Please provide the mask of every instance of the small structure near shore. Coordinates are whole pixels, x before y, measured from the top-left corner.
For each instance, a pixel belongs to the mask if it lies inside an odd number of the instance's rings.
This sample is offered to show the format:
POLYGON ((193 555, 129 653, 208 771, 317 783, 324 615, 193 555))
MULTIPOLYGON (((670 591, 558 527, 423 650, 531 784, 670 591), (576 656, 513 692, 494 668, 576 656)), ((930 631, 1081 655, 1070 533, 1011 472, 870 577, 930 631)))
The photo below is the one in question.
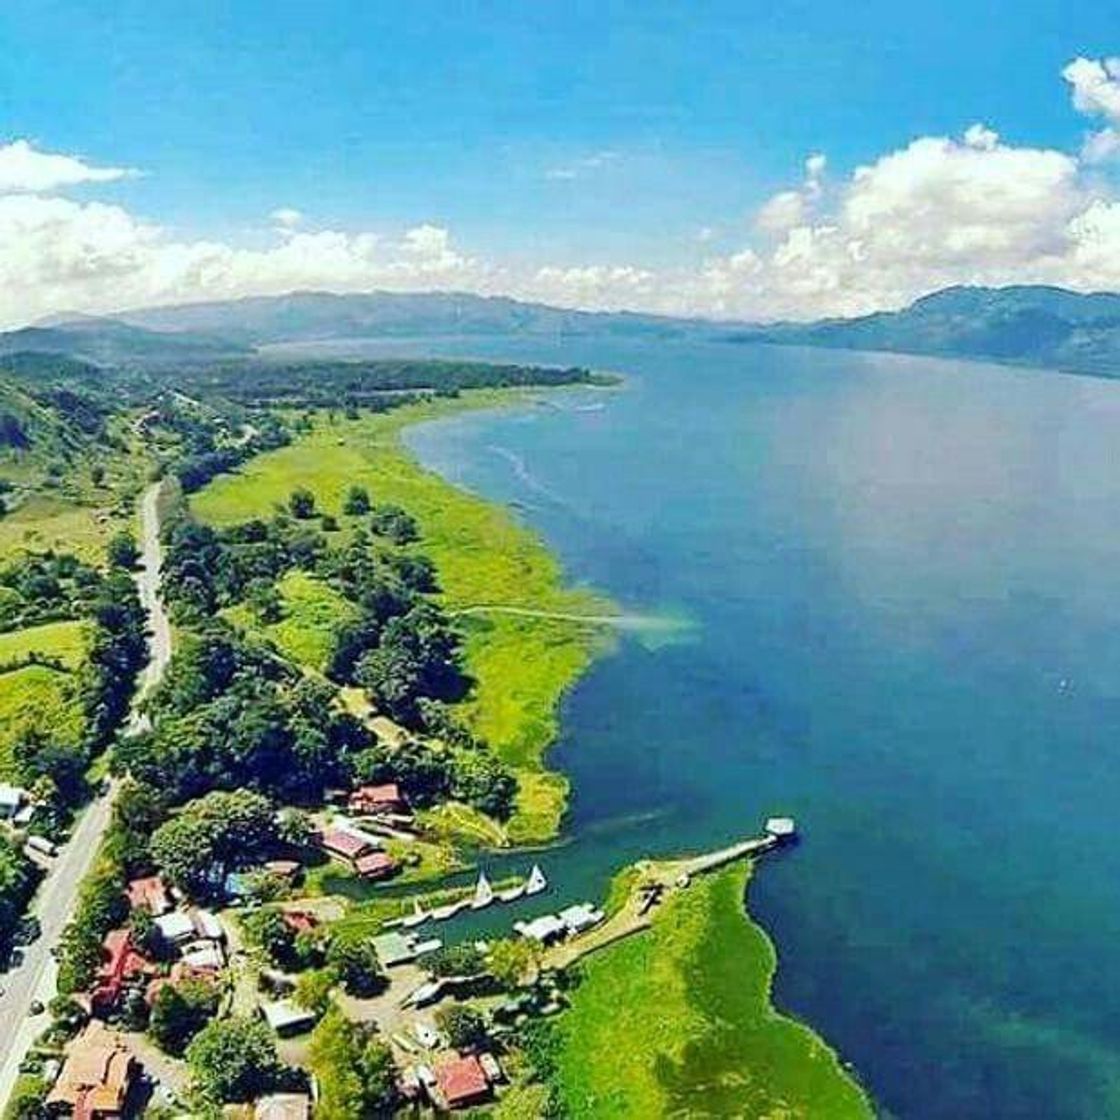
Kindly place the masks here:
POLYGON ((791 817, 769 817, 765 823, 765 830, 768 835, 774 837, 779 843, 787 843, 797 838, 797 829, 795 820, 791 817))

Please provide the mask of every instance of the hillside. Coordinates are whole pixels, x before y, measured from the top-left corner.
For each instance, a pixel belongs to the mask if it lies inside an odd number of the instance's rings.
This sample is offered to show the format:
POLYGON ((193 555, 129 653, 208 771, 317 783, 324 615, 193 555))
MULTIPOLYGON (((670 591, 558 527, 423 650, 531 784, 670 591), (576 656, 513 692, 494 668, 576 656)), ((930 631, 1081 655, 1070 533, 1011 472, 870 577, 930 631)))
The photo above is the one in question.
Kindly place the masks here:
POLYGON ((629 313, 593 313, 563 309, 501 297, 488 297, 465 293, 405 293, 379 292, 348 294, 297 292, 292 294, 129 311, 116 316, 123 322, 152 331, 185 331, 226 338, 248 345, 386 335, 391 336, 469 334, 612 335, 672 335, 713 329, 712 323, 629 313))
POLYGON ((731 342, 757 342, 899 352, 981 359, 1048 367, 1107 376, 1120 376, 1120 295, 1108 293, 1083 294, 1047 286, 1016 286, 1003 288, 953 287, 923 297, 899 312, 879 312, 862 318, 825 320, 807 324, 784 324, 740 330, 728 336, 731 342))

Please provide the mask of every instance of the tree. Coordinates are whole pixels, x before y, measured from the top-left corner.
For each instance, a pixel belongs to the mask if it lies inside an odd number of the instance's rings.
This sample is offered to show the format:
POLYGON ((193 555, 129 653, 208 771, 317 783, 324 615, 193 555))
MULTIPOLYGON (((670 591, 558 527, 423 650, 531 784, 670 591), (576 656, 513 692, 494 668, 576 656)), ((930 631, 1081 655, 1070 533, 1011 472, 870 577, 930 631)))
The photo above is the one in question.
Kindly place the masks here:
POLYGON ((466 803, 486 814, 500 820, 507 819, 512 812, 517 790, 517 780, 502 762, 486 750, 467 750, 458 752, 454 761, 451 785, 452 796, 466 803))
POLYGON ((419 533, 415 520, 400 506, 389 504, 381 504, 373 507, 370 522, 370 528, 375 534, 388 537, 393 543, 402 546, 418 539, 419 533))
POLYGON ((288 502, 288 507, 292 515, 298 519, 304 520, 309 519, 315 515, 315 497, 311 491, 302 487, 298 487, 291 492, 288 502))
POLYGON ((391 1116, 396 1099, 396 1071, 389 1048, 376 1039, 370 1027, 348 1021, 338 1008, 332 1006, 322 1018, 309 1039, 308 1064, 317 1078, 320 1094, 316 1107, 316 1120, 365 1120, 391 1116))
POLYGON ((331 968, 308 970, 301 974, 297 980, 293 995, 294 1003, 321 1018, 331 1004, 332 991, 339 981, 336 974, 331 968))
POLYGON ((539 945, 527 939, 507 939, 494 942, 491 946, 488 955, 489 971, 498 983, 507 988, 519 987, 532 982, 538 973, 541 955, 539 945))
POLYGON ((283 967, 289 966, 293 961, 293 953, 295 938, 295 931, 284 919, 279 909, 263 908, 246 915, 241 921, 248 940, 265 952, 272 962, 283 967))
POLYGON ((185 1055, 196 1087, 203 1096, 214 1102, 245 1102, 271 1091, 282 1074, 282 1067, 271 1032, 263 1022, 241 1016, 233 1016, 227 1019, 213 1020, 196 1035, 187 1047, 185 1055))
POLYGON ((283 610, 282 598, 275 584, 266 578, 252 580, 246 590, 246 600, 257 621, 266 625, 276 623, 282 618, 283 610))
POLYGON ((370 497, 367 489, 359 485, 354 485, 349 488, 343 507, 344 513, 351 516, 359 516, 367 514, 371 509, 370 497))
POLYGON ((115 567, 129 571, 135 568, 140 558, 140 552, 135 538, 130 532, 122 530, 113 536, 108 543, 107 553, 110 564, 115 567))
POLYGON ((246 790, 216 791, 189 803, 176 815, 157 829, 151 840, 152 857, 165 876, 175 885, 190 895, 207 895, 220 886, 227 871, 237 864, 252 860, 275 838, 275 826, 271 804, 265 796, 246 790))
POLYGON ((326 959, 349 994, 360 997, 367 997, 375 994, 386 985, 375 950, 371 942, 337 937, 328 946, 326 959))
POLYGON ((458 1050, 477 1048, 485 1044, 487 1040, 486 1022, 482 1014, 473 1008, 462 1004, 451 1004, 437 1009, 435 1016, 436 1024, 452 1047, 458 1050))
POLYGON ((474 945, 465 942, 444 947, 425 957, 425 964, 432 975, 441 977, 478 975, 486 971, 486 961, 483 953, 474 945))

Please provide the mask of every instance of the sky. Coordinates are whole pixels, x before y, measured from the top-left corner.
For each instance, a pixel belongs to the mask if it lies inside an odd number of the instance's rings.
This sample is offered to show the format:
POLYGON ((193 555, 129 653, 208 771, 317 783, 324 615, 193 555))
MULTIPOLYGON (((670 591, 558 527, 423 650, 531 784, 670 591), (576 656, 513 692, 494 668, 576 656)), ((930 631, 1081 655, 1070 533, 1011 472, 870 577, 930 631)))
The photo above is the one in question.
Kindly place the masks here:
POLYGON ((505 294, 567 306, 762 320, 860 314, 897 306, 947 284, 1046 282, 1085 290, 1120 287, 1120 3, 943 1, 935 5, 807 0, 715 2, 408 3, 116 0, 111 4, 7 0, 0 6, 0 328, 53 315, 307 289, 343 291, 452 289, 505 294))

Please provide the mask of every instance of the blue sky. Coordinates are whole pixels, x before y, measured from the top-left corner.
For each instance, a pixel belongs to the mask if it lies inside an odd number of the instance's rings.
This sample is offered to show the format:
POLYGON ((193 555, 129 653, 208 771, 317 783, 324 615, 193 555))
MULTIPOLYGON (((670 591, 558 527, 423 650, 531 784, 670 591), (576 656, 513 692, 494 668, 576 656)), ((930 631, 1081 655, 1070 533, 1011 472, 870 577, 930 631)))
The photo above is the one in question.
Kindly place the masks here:
POLYGON ((1075 153, 1092 122, 1073 108, 1060 72, 1076 56, 1103 60, 1120 48, 1120 13, 1107 7, 1058 3, 706 3, 432 4, 233 2, 76 4, 6 0, 0 11, 0 141, 27 138, 40 150, 79 155, 91 163, 140 169, 141 175, 69 192, 78 201, 96 197, 180 239, 207 238, 250 248, 269 236, 265 216, 279 206, 297 208, 314 228, 382 234, 426 223, 449 230, 468 251, 518 267, 623 266, 652 270, 698 267, 707 254, 744 247, 756 209, 775 193, 800 182, 805 157, 823 151, 836 181, 923 136, 958 136, 975 121, 997 129, 1005 144, 1075 153))

